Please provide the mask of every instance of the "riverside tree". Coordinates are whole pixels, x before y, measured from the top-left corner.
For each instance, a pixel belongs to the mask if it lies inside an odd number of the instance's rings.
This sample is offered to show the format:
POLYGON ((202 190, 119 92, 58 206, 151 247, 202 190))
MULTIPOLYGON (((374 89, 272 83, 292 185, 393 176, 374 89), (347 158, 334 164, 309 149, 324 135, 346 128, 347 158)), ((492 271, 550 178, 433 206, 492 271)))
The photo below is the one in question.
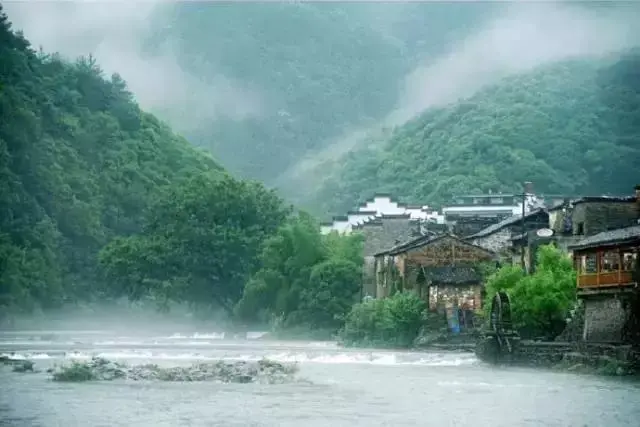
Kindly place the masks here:
POLYGON ((539 247, 536 256, 536 268, 533 274, 525 276, 519 266, 504 266, 489 277, 486 286, 485 310, 490 310, 491 300, 498 291, 506 291, 510 297, 514 324, 524 337, 553 339, 563 331, 569 311, 573 308, 576 302, 576 273, 568 256, 552 244, 539 247))

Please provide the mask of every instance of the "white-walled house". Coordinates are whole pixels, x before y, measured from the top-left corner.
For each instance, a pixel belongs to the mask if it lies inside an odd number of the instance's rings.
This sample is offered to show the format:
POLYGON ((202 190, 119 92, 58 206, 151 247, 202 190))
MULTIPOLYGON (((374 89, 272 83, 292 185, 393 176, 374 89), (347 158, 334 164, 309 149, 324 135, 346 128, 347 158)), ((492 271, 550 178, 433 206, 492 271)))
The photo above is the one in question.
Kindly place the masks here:
POLYGON ((391 195, 383 194, 377 194, 371 199, 359 206, 357 210, 350 211, 344 216, 334 216, 331 222, 321 224, 321 232, 326 235, 332 231, 336 231, 340 233, 350 233, 355 226, 361 225, 375 219, 384 216, 410 215, 410 218, 414 220, 430 220, 439 224, 444 223, 444 217, 437 212, 432 210, 427 206, 408 206, 394 201, 391 195))

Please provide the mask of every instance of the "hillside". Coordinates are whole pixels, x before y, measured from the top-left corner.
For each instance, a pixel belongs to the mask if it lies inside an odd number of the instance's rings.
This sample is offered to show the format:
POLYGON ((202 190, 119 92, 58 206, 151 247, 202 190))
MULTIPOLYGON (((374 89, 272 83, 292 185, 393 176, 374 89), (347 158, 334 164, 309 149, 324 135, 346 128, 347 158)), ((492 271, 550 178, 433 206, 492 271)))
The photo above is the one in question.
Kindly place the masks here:
POLYGON ((494 191, 510 191, 519 188, 519 182, 534 181, 537 191, 570 194, 627 193, 640 179, 640 73, 640 52, 634 51, 620 60, 607 61, 579 60, 562 62, 507 79, 447 108, 432 109, 396 130, 381 149, 368 149, 350 153, 347 159, 334 166, 339 172, 325 181, 323 189, 312 198, 322 212, 344 212, 376 191, 390 192, 408 202, 443 203, 455 194, 494 191))
POLYGON ((487 6, 469 7, 463 14, 456 5, 396 6, 317 3, 266 3, 253 5, 209 3, 179 3, 170 15, 170 29, 162 33, 162 40, 178 44, 181 64, 197 76, 225 75, 249 89, 255 96, 250 103, 256 111, 241 118, 224 117, 185 131, 187 138, 194 143, 211 149, 226 167, 239 174, 271 182, 308 152, 320 149, 353 127, 370 126, 387 114, 397 101, 399 85, 403 76, 427 54, 438 54, 447 48, 449 42, 466 33, 471 24, 480 18, 487 6), (389 13, 396 15, 390 21, 389 13))
POLYGON ((72 57, 93 53, 100 64, 121 73, 142 105, 162 118, 194 144, 207 149, 232 173, 273 184, 280 175, 307 154, 321 149, 353 129, 374 127, 396 105, 404 76, 427 57, 446 52, 452 44, 464 37, 496 7, 489 4, 392 3, 272 2, 246 4, 227 2, 150 2, 130 8, 120 6, 112 8, 80 3, 26 4, 12 3, 5 6, 12 19, 36 45, 41 43, 47 51, 57 51, 72 57))
POLYGON ((10 307, 55 306, 64 301, 87 300, 100 294, 97 266, 97 252, 112 237, 129 235, 140 230, 143 213, 152 198, 165 186, 204 172, 221 173, 222 168, 207 155, 199 152, 156 118, 140 109, 118 74, 106 79, 93 57, 83 57, 72 63, 63 61, 59 57, 32 50, 27 40, 11 31, 11 25, 0 7, 0 310, 10 307))

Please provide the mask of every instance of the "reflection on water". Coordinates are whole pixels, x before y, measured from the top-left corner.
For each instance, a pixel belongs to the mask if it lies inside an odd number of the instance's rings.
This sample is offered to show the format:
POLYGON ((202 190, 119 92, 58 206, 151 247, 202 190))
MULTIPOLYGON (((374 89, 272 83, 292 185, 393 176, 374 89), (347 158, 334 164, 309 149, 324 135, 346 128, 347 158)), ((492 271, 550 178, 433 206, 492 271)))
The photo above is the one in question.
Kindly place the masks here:
POLYGON ((261 333, 236 338, 215 332, 152 334, 117 334, 106 331, 22 331, 0 333, 0 353, 32 359, 42 368, 67 359, 82 359, 98 355, 131 363, 155 362, 164 365, 176 365, 201 360, 255 360, 265 357, 284 362, 299 362, 304 382, 278 385, 198 383, 144 383, 118 382, 83 384, 63 384, 47 381, 46 374, 15 374, 5 367, 0 370, 0 382, 4 388, 0 398, 0 425, 23 426, 315 426, 419 426, 428 425, 467 426, 632 426, 640 419, 640 387, 633 383, 559 373, 521 369, 496 369, 479 363, 471 353, 430 353, 344 349, 331 342, 290 342, 265 340, 261 333))

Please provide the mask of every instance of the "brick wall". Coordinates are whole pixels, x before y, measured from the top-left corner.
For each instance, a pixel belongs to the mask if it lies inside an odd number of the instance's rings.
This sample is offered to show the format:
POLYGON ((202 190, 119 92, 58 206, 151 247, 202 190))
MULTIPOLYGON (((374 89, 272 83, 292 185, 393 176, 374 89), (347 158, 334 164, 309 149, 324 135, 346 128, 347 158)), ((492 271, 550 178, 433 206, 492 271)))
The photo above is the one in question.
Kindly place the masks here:
POLYGON ((609 295, 599 297, 585 298, 584 302, 585 312, 584 316, 585 320, 583 337, 585 341, 594 342, 619 342, 623 341, 623 332, 627 321, 629 317, 628 307, 623 302, 625 297, 609 295))

